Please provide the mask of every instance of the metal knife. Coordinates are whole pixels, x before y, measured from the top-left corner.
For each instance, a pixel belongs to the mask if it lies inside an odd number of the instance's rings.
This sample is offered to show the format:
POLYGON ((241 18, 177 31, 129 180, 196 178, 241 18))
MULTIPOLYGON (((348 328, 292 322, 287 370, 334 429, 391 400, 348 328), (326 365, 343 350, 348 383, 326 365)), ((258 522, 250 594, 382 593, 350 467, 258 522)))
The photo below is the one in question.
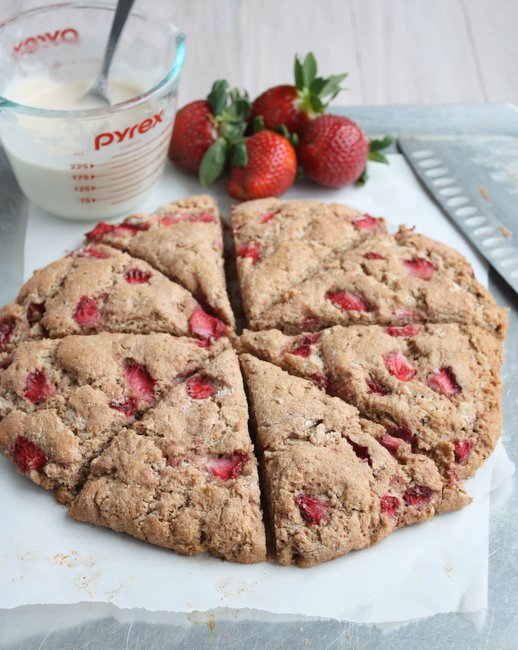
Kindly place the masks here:
POLYGON ((518 293, 518 138, 491 136, 465 138, 416 136, 398 138, 398 147, 422 183, 452 221, 503 279, 518 293))
POLYGON ((29 201, 23 194, 15 178, 2 146, 0 144, 0 260, 2 270, 0 274, 0 306, 13 301, 23 280, 24 266, 24 249, 29 207, 29 201))

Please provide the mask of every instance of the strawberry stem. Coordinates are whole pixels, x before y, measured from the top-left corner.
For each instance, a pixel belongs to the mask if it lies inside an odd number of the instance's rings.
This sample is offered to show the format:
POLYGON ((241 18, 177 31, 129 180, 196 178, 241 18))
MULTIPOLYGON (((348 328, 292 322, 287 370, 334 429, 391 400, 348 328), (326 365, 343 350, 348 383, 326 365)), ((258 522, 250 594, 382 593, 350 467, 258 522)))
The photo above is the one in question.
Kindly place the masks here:
POLYGON ((347 73, 336 75, 331 75, 329 78, 317 77, 317 64, 314 55, 310 52, 305 57, 302 62, 296 55, 294 67, 295 84, 298 92, 298 103, 300 108, 312 117, 314 117, 324 112, 331 101, 337 96, 339 92, 345 89, 340 86, 341 82, 347 77, 347 73))

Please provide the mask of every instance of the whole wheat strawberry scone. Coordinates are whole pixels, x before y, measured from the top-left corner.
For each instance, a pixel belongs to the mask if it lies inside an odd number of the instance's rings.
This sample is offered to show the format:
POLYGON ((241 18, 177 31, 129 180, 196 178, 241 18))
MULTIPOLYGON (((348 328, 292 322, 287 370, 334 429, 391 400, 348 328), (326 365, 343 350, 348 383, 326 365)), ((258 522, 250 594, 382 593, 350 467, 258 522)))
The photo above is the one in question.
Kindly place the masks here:
POLYGON ((268 200, 249 202, 234 208, 232 215, 238 271, 244 308, 250 328, 254 330, 276 328, 289 334, 320 330, 333 325, 376 324, 396 325, 424 322, 455 322, 478 325, 501 337, 506 327, 505 315, 485 288, 475 279, 470 265, 459 253, 442 244, 403 228, 395 235, 386 234, 384 220, 340 206, 309 201, 268 200))
POLYGON ((109 244, 145 261, 191 293, 200 304, 230 326, 234 326, 234 316, 227 296, 223 260, 223 249, 222 232, 218 209, 212 198, 208 196, 194 196, 164 205, 151 214, 132 214, 119 224, 98 223, 86 236, 89 242, 109 244))
POLYGON ((492 452, 501 430, 500 370, 506 314, 476 280, 468 262, 455 251, 405 228, 390 236, 383 219, 338 204, 264 199, 235 207, 232 217, 241 294, 250 328, 237 340, 233 333, 234 319, 226 291, 218 210, 210 197, 193 197, 168 204, 154 213, 132 215, 119 224, 98 223, 87 235, 88 243, 35 273, 23 286, 15 304, 0 308, 0 450, 26 476, 54 493, 76 519, 103 526, 188 555, 204 552, 232 561, 259 562, 267 557, 263 517, 279 562, 308 567, 375 543, 397 528, 463 507, 470 499, 463 484, 492 452), (240 350, 249 396, 248 407, 234 345, 240 350), (248 430, 248 418, 257 443, 257 457, 248 430), (263 513, 257 468, 262 476, 263 513))
POLYGON ((276 330, 258 332, 246 331, 241 338, 242 349, 298 375, 311 380, 322 389, 356 406, 364 417, 382 424, 388 433, 383 444, 391 451, 408 442, 415 451, 432 457, 447 482, 470 477, 492 451, 498 439, 502 425, 500 369, 502 358, 502 341, 481 328, 453 323, 397 326, 337 326, 315 333, 287 336, 276 330))
POLYGON ((262 455, 262 469, 265 493, 277 554, 281 564, 313 565, 374 544, 397 528, 431 518, 441 504, 443 484, 434 463, 420 454, 407 454, 404 462, 399 462, 375 439, 382 437, 384 428, 360 418, 357 409, 319 391, 311 382, 291 376, 274 366, 249 355, 242 355, 241 359, 250 396, 257 434, 257 442, 262 455))

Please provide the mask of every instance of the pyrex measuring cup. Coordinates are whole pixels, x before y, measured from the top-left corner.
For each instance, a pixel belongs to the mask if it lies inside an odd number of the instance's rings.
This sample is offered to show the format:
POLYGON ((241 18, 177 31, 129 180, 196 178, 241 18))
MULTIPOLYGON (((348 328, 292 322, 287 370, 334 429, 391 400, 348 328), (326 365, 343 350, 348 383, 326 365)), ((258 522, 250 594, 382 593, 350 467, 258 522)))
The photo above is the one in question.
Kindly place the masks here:
POLYGON ((111 107, 101 106, 71 110, 39 108, 13 100, 13 88, 43 76, 52 83, 63 84, 85 79, 85 90, 98 72, 113 16, 113 8, 104 5, 67 3, 39 8, 21 14, 0 26, 0 137, 21 188, 34 203, 55 214, 72 219, 98 219, 130 212, 155 186, 162 174, 173 123, 179 77, 184 57, 184 36, 173 26, 158 18, 134 12, 129 16, 111 68, 110 79, 135 89, 135 96, 111 107))

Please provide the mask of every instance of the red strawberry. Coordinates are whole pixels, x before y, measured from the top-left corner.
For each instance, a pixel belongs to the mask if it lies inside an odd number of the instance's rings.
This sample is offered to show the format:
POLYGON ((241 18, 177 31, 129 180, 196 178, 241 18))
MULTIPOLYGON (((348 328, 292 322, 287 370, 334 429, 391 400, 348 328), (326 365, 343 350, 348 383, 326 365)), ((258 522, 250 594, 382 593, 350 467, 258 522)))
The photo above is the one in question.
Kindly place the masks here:
POLYGON ((386 367, 390 374, 394 376, 401 381, 408 381, 414 377, 417 371, 408 361, 400 351, 397 351, 385 356, 384 361, 386 367))
POLYGON ((15 317, 7 316, 0 321, 0 351, 4 350, 9 342, 11 338, 16 326, 16 322, 14 318, 15 317))
POLYGON ((434 264, 424 258, 419 258, 415 257, 410 260, 403 260, 403 263, 408 271, 414 276, 424 280, 430 280, 436 268, 434 264))
POLYGON ((144 366, 134 361, 133 359, 127 358, 124 364, 124 377, 129 390, 137 397, 142 399, 147 402, 153 402, 155 397, 154 390, 156 382, 152 377, 144 366))
POLYGON ((451 367, 443 367, 431 375, 427 378, 427 385, 435 391, 441 394, 449 397, 454 396, 460 393, 462 389, 458 383, 454 372, 451 367))
POLYGON ((376 230, 385 233, 386 229, 382 219, 373 217, 367 214, 366 214, 352 222, 354 227, 359 230, 367 230, 371 231, 376 230))
POLYGON ((237 252, 237 256, 244 258, 250 258, 252 261, 253 266, 260 260, 261 254, 262 249, 260 243, 253 241, 239 245, 237 252))
POLYGON ((387 259, 383 256, 375 252, 368 252, 363 255, 363 257, 369 260, 384 260, 387 259))
POLYGON ((209 341, 218 339, 225 335, 226 331, 226 325, 220 320, 208 314, 199 306, 197 306, 192 313, 189 319, 189 326, 191 332, 201 338, 209 341))
POLYGON ((388 451, 392 452, 396 452, 400 446, 404 444, 404 442, 401 438, 394 437, 388 434, 383 434, 383 435, 380 441, 380 444, 385 447, 388 451))
POLYGON ((110 224, 101 221, 90 231, 85 234, 86 238, 91 241, 100 242, 105 235, 121 236, 121 237, 134 235, 138 232, 149 230, 151 224, 147 222, 138 222, 134 223, 128 222, 124 222, 120 224, 110 224))
POLYGON ((223 480, 235 479, 242 474, 243 470, 249 459, 249 455, 244 452, 237 452, 233 454, 224 454, 208 460, 205 464, 206 469, 208 469, 212 475, 223 480))
POLYGON ((172 137, 169 150, 169 156, 172 162, 185 171, 192 173, 198 173, 202 159, 208 149, 218 138, 217 123, 210 103, 205 100, 198 100, 188 104, 179 110, 176 115, 172 137))
POLYGON ((41 448, 35 443, 24 437, 25 436, 18 435, 13 446, 13 459, 21 472, 28 472, 33 470, 40 471, 43 469, 47 462, 47 457, 41 448))
POLYGON ((45 301, 41 302, 42 303, 32 302, 27 306, 27 319, 30 325, 33 325, 38 322, 42 319, 45 312, 45 301))
POLYGON ((197 215, 193 215, 188 213, 174 213, 176 214, 165 215, 160 219, 160 223, 165 226, 172 225, 177 223, 186 221, 192 223, 198 222, 205 223, 216 223, 217 221, 215 215, 208 213, 202 213, 197 215))
POLYGON ((263 130, 249 137, 246 141, 247 164, 243 166, 231 166, 227 189, 231 197, 241 200, 250 200, 274 196, 278 196, 288 190, 294 182, 297 174, 297 161, 294 147, 286 138, 272 131, 263 130))
POLYGON ((34 404, 39 404, 55 394, 56 390, 55 386, 50 382, 43 370, 37 369, 27 375, 24 392, 24 396, 26 399, 34 404))
POLYGON ((416 506, 422 505, 428 502, 432 494, 432 489, 426 486, 418 485, 412 488, 409 488, 404 492, 403 497, 404 500, 407 505, 416 506))
POLYGON ((269 89, 256 98, 252 105, 249 120, 251 124, 257 117, 262 117, 265 126, 269 129, 280 126, 284 126, 292 133, 300 134, 315 116, 323 112, 327 104, 341 91, 340 82, 348 75, 344 74, 332 76, 327 79, 317 78, 317 66, 313 53, 308 53, 302 63, 296 56, 295 61, 295 78, 296 86, 290 85, 281 85, 269 89), (324 103, 323 99, 327 99, 327 103, 324 103))
POLYGON ((327 517, 330 505, 321 500, 317 499, 306 494, 301 493, 294 498, 295 504, 299 507, 300 513, 305 522, 310 525, 317 525, 321 523, 327 523, 327 517))
POLYGON ((297 151, 299 160, 307 176, 312 180, 322 185, 335 188, 354 183, 360 178, 366 166, 369 152, 369 144, 362 130, 352 121, 345 117, 333 115, 320 115, 304 131, 297 151))
POLYGON ((399 506, 400 501, 397 497, 390 495, 383 495, 380 500, 380 506, 381 512, 385 514, 389 517, 394 517, 399 506))
POLYGON ((126 270, 124 274, 124 278, 128 283, 133 284, 142 284, 147 283, 152 276, 151 272, 146 271, 136 268, 131 268, 126 270))
POLYGON ((474 440, 470 438, 463 440, 454 442, 454 448, 455 462, 459 464, 464 462, 468 457, 471 452, 474 446, 474 440))
POLYGON ((391 336, 398 337, 405 337, 414 336, 418 334, 421 328, 418 325, 410 324, 403 326, 389 326, 385 328, 385 332, 391 336))
POLYGON ((101 314, 95 300, 84 294, 79 300, 73 315, 75 321, 82 326, 90 326, 95 325, 101 320, 101 314))
POLYGON ((370 392, 379 395, 384 396, 389 395, 391 391, 380 383, 375 379, 371 377, 366 379, 367 386, 369 387, 370 392))
POLYGON ((214 395, 217 390, 211 379, 202 375, 195 375, 188 380, 186 384, 186 390, 189 396, 193 399, 206 399, 214 395))
POLYGON ((210 184, 222 173, 229 157, 235 158, 243 153, 242 140, 247 124, 246 120, 250 106, 247 97, 235 89, 229 91, 227 82, 223 80, 216 80, 206 100, 197 100, 185 106, 177 112, 169 150, 169 156, 172 162, 185 171, 199 174, 200 181, 205 185, 210 184))
POLYGON ((110 407, 124 414, 129 419, 134 417, 138 409, 138 401, 135 396, 128 397, 116 400, 111 400, 109 404, 110 407))
POLYGON ((297 347, 290 351, 289 350, 289 354, 290 354, 304 358, 308 358, 311 354, 312 351, 310 345, 304 344, 297 347))
POLYGON ((347 290, 340 291, 328 292, 325 294, 325 298, 331 301, 336 306, 345 311, 372 311, 369 306, 361 297, 354 293, 347 290))
POLYGON ((351 446, 356 456, 361 460, 367 463, 372 468, 372 460, 369 453, 367 446, 360 445, 360 444, 355 442, 348 437, 347 436, 347 441, 351 446))

